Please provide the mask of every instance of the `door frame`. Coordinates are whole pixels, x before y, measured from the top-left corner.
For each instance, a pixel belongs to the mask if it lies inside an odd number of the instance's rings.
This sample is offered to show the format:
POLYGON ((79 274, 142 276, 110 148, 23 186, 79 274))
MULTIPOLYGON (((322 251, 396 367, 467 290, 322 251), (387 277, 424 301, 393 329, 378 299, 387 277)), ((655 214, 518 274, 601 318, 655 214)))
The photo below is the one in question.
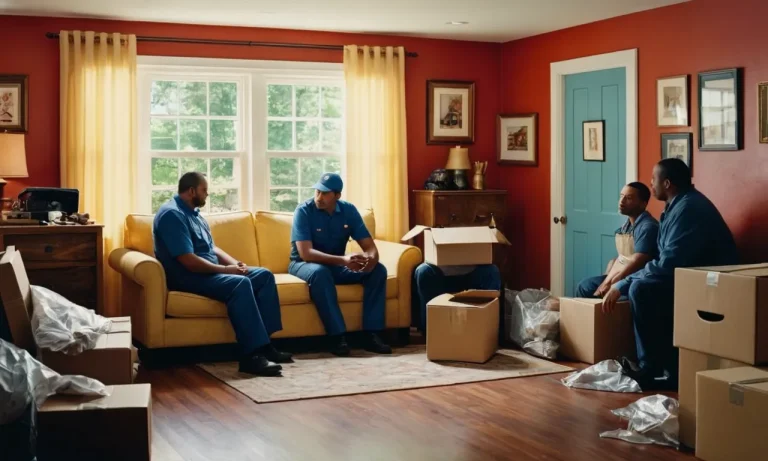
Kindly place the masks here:
POLYGON ((551 208, 550 223, 551 227, 550 240, 550 289, 554 296, 563 296, 565 281, 565 226, 554 223, 553 218, 565 215, 565 79, 567 75, 624 67, 626 74, 626 182, 636 181, 638 176, 638 131, 637 102, 638 98, 637 77, 637 48, 621 51, 550 63, 551 101, 551 208))

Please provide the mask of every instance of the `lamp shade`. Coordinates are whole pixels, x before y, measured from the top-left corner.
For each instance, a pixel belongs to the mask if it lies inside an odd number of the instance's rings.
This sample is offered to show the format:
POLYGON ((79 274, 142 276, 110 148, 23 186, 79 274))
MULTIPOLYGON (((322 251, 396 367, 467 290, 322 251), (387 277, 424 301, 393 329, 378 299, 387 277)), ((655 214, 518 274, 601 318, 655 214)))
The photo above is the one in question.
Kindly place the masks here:
POLYGON ((25 135, 14 133, 0 133, 0 178, 27 178, 28 174, 25 149, 25 135))
POLYGON ((471 166, 468 152, 468 148, 462 148, 459 146, 450 149, 449 154, 448 160, 447 164, 445 168, 449 170, 467 170, 471 169, 471 166))

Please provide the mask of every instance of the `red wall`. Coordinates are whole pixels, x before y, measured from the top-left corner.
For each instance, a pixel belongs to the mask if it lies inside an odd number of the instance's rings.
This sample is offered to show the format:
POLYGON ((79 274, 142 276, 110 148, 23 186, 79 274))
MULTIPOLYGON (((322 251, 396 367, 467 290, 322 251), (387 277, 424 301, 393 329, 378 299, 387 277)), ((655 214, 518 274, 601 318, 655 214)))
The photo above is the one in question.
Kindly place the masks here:
MULTIPOLYGON (((744 149, 737 152, 700 152, 694 147, 693 171, 695 185, 717 205, 734 233, 745 261, 768 261, 768 248, 764 236, 768 234, 768 146, 757 143, 757 82, 768 81, 768 56, 765 51, 768 35, 765 19, 768 15, 768 3, 764 0, 695 0, 690 2, 604 21, 508 43, 503 46, 501 79, 502 111, 509 113, 539 112, 539 164, 538 168, 502 167, 500 173, 501 187, 509 190, 514 227, 511 233, 517 276, 514 285, 522 287, 549 287, 550 270, 550 202, 550 63, 580 57, 634 48, 638 48, 639 134, 639 179, 649 185, 653 166, 660 158, 660 132, 694 132, 694 146, 698 144, 697 74, 701 71, 735 67, 744 68, 744 149), (656 126, 656 81, 659 77, 690 74, 691 126, 686 129, 661 129, 656 126)), ((651 211, 658 217, 663 206, 652 199, 651 211)))
MULTIPOLYGON (((426 80, 431 79, 471 80, 476 82, 476 143, 470 147, 471 160, 488 160, 493 163, 495 156, 495 117, 501 103, 498 98, 501 44, 493 44, 386 36, 266 29, 72 19, 0 16, 0 28, 3 32, 3 49, 12 51, 12 56, 0 61, 0 73, 29 74, 29 131, 26 141, 27 155, 30 178, 22 180, 8 180, 5 196, 14 196, 25 186, 59 186, 59 56, 58 41, 45 38, 45 33, 76 29, 128 33, 139 35, 328 44, 388 45, 405 46, 407 50, 419 53, 418 58, 408 58, 406 66, 406 94, 409 188, 421 188, 432 169, 444 167, 450 146, 426 146, 426 80)), ((274 60, 342 62, 342 52, 331 51, 225 46, 140 43, 137 49, 140 55, 182 56, 274 60)), ((489 187, 498 187, 498 169, 489 168, 487 180, 489 187)))

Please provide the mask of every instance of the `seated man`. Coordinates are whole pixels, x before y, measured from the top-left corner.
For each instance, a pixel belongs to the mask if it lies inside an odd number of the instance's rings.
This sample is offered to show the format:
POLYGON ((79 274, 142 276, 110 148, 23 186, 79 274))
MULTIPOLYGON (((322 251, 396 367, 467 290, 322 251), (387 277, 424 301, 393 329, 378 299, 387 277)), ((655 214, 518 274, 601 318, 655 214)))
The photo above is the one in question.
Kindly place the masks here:
POLYGON ((648 262, 657 257, 658 253, 657 240, 659 224, 657 220, 646 211, 651 193, 647 186, 639 182, 634 182, 622 187, 619 203, 619 212, 628 218, 624 225, 616 232, 616 244, 618 257, 610 262, 606 275, 592 277, 581 281, 576 291, 576 296, 583 298, 603 297, 613 285, 627 276, 643 268, 648 262))
POLYGON ((348 356, 350 352, 345 336, 346 328, 337 297, 336 284, 362 284, 364 288, 363 303, 363 328, 366 333, 365 350, 383 354, 391 354, 391 348, 382 342, 377 333, 385 328, 385 310, 387 270, 378 262, 379 256, 375 243, 355 206, 345 201, 339 200, 343 186, 341 176, 326 172, 315 186, 315 197, 299 205, 295 212, 291 236, 292 249, 289 273, 309 283, 310 296, 317 308, 318 313, 331 340, 331 352, 338 356, 348 356), (344 255, 350 237, 358 242, 364 253, 344 255))
POLYGON ((427 303, 439 295, 446 293, 455 293, 471 289, 488 290, 501 290, 501 278, 499 269, 493 264, 474 266, 450 266, 438 267, 427 263, 423 263, 415 269, 412 284, 412 300, 418 307, 419 316, 418 325, 420 331, 426 334, 427 303))
POLYGON ((274 376, 279 374, 282 368, 278 363, 292 362, 291 354, 276 351, 270 340, 271 334, 282 329, 279 301, 274 275, 264 268, 250 268, 233 258, 215 245, 207 222, 199 213, 199 207, 204 206, 208 195, 206 178, 202 173, 190 172, 183 175, 179 181, 178 194, 160 208, 154 219, 153 230, 155 253, 165 270, 169 290, 193 293, 226 303, 229 317, 242 353, 239 366, 241 372, 264 376, 274 376))
POLYGON ((655 166, 652 178, 653 197, 666 202, 665 209, 661 216, 659 238, 659 256, 647 264, 644 268, 613 285, 604 298, 604 310, 609 312, 613 310, 618 299, 623 296, 628 296, 632 310, 638 361, 637 365, 625 359, 623 364, 625 373, 637 381, 645 391, 657 387, 676 388, 679 356, 673 346, 674 272, 677 267, 716 266, 738 264, 738 252, 731 232, 716 207, 692 185, 690 171, 685 163, 678 159, 664 159, 655 166))

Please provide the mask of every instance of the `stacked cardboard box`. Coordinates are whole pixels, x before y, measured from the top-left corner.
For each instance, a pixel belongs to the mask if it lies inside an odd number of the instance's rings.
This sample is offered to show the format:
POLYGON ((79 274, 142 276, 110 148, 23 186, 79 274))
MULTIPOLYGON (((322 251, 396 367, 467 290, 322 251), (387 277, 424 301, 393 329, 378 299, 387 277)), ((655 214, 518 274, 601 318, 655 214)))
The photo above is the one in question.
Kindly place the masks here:
POLYGON ((604 360, 622 357, 634 358, 636 356, 632 315, 629 302, 618 302, 613 312, 606 314, 602 313, 602 299, 560 298, 560 354, 569 359, 591 364, 597 363, 604 360))
MULTIPOLYGON (((696 447, 698 457, 707 456, 707 444, 717 443, 727 446, 733 445, 736 439, 721 436, 707 441, 699 429, 717 421, 708 420, 718 414, 707 411, 697 414, 700 409, 717 404, 714 400, 710 402, 707 395, 698 395, 702 390, 702 383, 707 386, 712 375, 720 378, 729 376, 730 370, 745 366, 768 363, 768 264, 706 268, 677 269, 675 275, 675 312, 674 345, 679 348, 680 360, 679 378, 680 424, 680 442, 689 447, 696 447), (708 370, 729 370, 721 373, 709 373, 708 370), (700 443, 704 449, 700 454, 700 443)), ((763 425, 767 422, 768 414, 763 413, 763 425)), ((756 457, 738 457, 733 459, 759 459, 756 457)), ((761 459, 766 453, 760 452, 761 459)), ((713 457, 704 459, 723 459, 713 457)))

